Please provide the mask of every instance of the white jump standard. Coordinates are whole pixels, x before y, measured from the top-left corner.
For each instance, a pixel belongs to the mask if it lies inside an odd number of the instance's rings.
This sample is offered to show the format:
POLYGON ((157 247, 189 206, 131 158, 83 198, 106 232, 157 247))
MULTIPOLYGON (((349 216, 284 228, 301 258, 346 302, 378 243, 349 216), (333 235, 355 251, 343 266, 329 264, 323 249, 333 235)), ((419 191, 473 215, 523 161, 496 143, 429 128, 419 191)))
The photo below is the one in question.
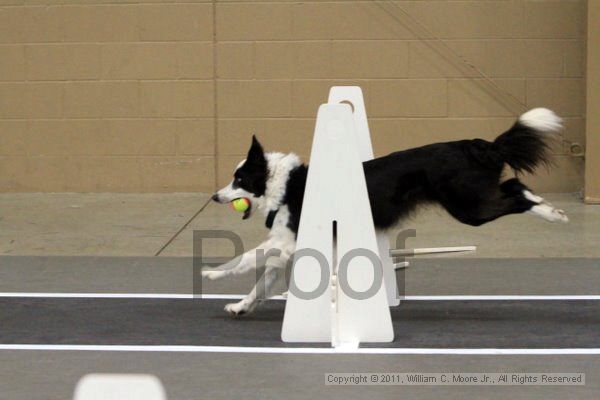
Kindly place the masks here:
POLYGON ((287 342, 331 342, 333 346, 356 346, 361 342, 391 342, 394 337, 386 288, 383 283, 384 267, 393 275, 394 271, 389 255, 389 247, 383 242, 385 267, 379 256, 380 246, 375 232, 362 163, 365 158, 373 158, 367 128, 364 124, 360 144, 355 116, 362 109, 366 121, 360 88, 349 88, 361 96, 350 101, 343 88, 332 88, 330 99, 348 100, 354 107, 354 116, 351 105, 330 103, 321 105, 318 112, 296 248, 298 255, 305 250, 316 251, 324 258, 326 267, 311 255, 296 256, 291 278, 282 331, 282 339, 287 342), (309 297, 299 297, 294 289, 304 293, 319 292, 309 297), (352 256, 360 248, 360 257, 352 256), (367 260, 366 253, 376 256, 367 260), (341 95, 335 96, 338 89, 341 95))

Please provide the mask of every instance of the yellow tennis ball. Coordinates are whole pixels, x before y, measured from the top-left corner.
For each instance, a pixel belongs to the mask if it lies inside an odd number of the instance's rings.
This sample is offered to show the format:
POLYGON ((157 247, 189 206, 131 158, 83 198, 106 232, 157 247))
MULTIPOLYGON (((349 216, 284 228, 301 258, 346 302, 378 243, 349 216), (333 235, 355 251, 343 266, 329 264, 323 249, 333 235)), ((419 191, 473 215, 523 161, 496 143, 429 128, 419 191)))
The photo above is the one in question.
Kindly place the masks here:
POLYGON ((231 202, 231 205, 234 210, 238 212, 245 212, 250 206, 250 200, 247 198, 237 198, 231 202))

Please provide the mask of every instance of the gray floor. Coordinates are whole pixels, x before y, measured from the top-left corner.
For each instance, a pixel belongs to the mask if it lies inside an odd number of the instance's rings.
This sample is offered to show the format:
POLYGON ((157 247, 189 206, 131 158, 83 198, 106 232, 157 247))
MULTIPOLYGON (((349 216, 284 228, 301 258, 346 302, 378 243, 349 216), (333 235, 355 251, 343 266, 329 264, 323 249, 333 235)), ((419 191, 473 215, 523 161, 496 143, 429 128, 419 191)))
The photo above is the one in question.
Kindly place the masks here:
MULTIPOLYGON (((163 381, 170 399, 303 399, 307 398, 356 399, 372 398, 393 399, 598 399, 600 391, 600 355, 360 355, 184 353, 0 350, 0 399, 70 399, 76 382, 83 375, 90 372, 153 373, 163 381), (335 387, 323 385, 325 372, 581 372, 586 373, 586 386, 475 387, 459 386, 415 387, 397 386, 335 387)), ((0 292, 189 293, 193 292, 192 230, 229 229, 239 234, 246 248, 255 244, 265 236, 264 221, 256 218, 244 221, 227 207, 210 203, 158 257, 152 257, 208 199, 207 194, 0 194, 0 259, 0 292)), ((510 216, 478 228, 458 224, 437 208, 424 211, 403 226, 417 229, 417 237, 407 241, 407 247, 478 245, 477 253, 415 260, 404 273, 406 295, 600 295, 600 207, 584 206, 576 195, 543 195, 570 216, 570 225, 554 225, 530 216, 510 216)), ((493 341, 513 346, 526 339, 563 341, 556 346, 579 343, 597 346, 597 303, 575 302, 549 302, 503 303, 470 304, 436 302, 404 303, 396 330, 398 339, 438 341, 447 340, 493 341), (402 317, 408 322, 403 331, 402 317)), ((71 338, 77 329, 69 330, 65 321, 98 317, 96 312, 86 317, 75 303, 32 301, 27 309, 8 302, 0 311, 0 334, 12 333, 13 340, 71 338), (25 326, 14 324, 16 314, 25 326)), ((144 334, 154 333, 153 337, 197 340, 192 331, 204 314, 194 303, 172 314, 170 306, 145 308, 134 302, 122 313, 141 318, 144 334), (153 326, 154 316, 167 315, 167 325, 153 326)), ((229 340, 245 333, 277 332, 281 310, 270 310, 251 319, 230 320, 221 309, 222 303, 214 301, 209 315, 227 329, 211 330, 214 341, 229 340), (270 315, 271 321, 259 322, 270 315)), ((246 293, 254 279, 249 277, 202 284, 204 293, 246 293)), ((103 325, 106 332, 119 333, 120 307, 101 307, 100 316, 116 319, 103 325)), ((207 246, 213 256, 231 255, 231 245, 218 242, 207 246)))
MULTIPOLYGON (((596 355, 361 355, 182 353, 2 350, 0 354, 1 399, 69 399, 76 381, 87 372, 152 373, 161 379, 171 400, 207 398, 294 399, 314 398, 351 399, 375 398, 458 399, 472 398, 511 399, 597 399, 600 389, 600 356, 596 355), (586 374, 586 386, 479 387, 459 386, 410 387, 406 386, 333 387, 324 385, 324 374, 330 372, 581 372, 586 374)), ((255 317, 232 320, 222 312, 223 301, 193 300, 58 300, 4 298, 0 303, 0 343, 109 343, 164 344, 273 345, 280 329, 283 301, 272 301, 255 317)), ((598 302, 446 302, 404 302, 395 313, 397 344, 402 346, 471 347, 600 347, 598 302)), ((0 256, 0 292, 192 293, 193 269, 190 258, 173 257, 30 257, 0 256)), ((405 273, 406 295, 466 294, 598 294, 598 260, 590 258, 480 259, 415 259, 405 273)), ((246 281, 230 280, 203 285, 204 293, 243 293, 251 283, 251 276, 246 281)))
MULTIPOLYGON (((210 196, 205 194, 56 194, 25 193, 21 194, 0 194, 0 255, 46 255, 131 256, 152 256, 206 203, 210 196)), ((549 194, 544 197, 566 212, 572 222, 568 224, 553 224, 529 215, 508 216, 481 227, 472 227, 456 222, 444 211, 435 207, 424 209, 402 225, 406 229, 416 229, 417 237, 407 240, 407 247, 421 247, 478 245, 477 252, 462 257, 508 258, 555 257, 600 257, 600 206, 585 206, 576 194, 549 194)), ((163 251, 162 256, 192 256, 192 234, 193 230, 228 229, 239 235, 247 248, 260 242, 266 235, 263 218, 258 215, 245 221, 227 206, 210 202, 184 231, 163 251)), ((211 255, 227 255, 231 250, 229 243, 215 242, 210 247, 211 255)), ((395 238, 396 230, 390 235, 395 238)))
POLYGON ((600 392, 600 356, 538 356, 392 355, 303 355, 196 353, 137 353, 69 351, 60 352, 38 351, 0 351, 0 375, 2 379, 2 398, 14 400, 66 400, 71 398, 74 385, 83 374, 94 372, 130 373, 148 373, 157 375, 165 386, 170 400, 223 399, 357 399, 424 399, 485 399, 494 400, 517 399, 597 400, 600 392), (496 386, 480 387, 458 386, 368 386, 334 387, 325 385, 324 374, 332 372, 581 372, 586 374, 586 386, 496 386))

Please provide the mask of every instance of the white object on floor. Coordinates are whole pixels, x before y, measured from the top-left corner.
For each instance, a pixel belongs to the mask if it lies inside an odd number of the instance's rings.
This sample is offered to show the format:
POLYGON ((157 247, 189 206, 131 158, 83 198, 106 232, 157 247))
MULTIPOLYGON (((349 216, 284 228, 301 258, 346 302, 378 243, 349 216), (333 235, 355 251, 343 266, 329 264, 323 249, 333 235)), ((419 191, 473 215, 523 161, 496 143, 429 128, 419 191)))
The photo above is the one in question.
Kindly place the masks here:
MULTIPOLYGON (((282 329, 282 340, 286 342, 331 342, 333 347, 344 346, 348 343, 375 342, 391 342, 394 336, 386 289, 383 283, 384 270, 379 256, 379 244, 375 233, 362 163, 362 154, 359 148, 365 146, 364 141, 360 144, 357 138, 356 122, 350 104, 322 104, 318 111, 296 248, 297 253, 290 283, 282 329), (303 250, 317 250, 326 268, 313 256, 299 256, 303 250), (351 258, 349 253, 360 249, 361 253, 351 258), (375 255, 376 260, 369 260, 365 254, 375 255), (334 228, 337 234, 334 241, 334 228)), ((389 265, 393 274, 393 264, 389 265)))
POLYGON ((405 261, 397 263, 394 264, 394 269, 396 270, 406 268, 409 266, 409 262, 405 261))
POLYGON ((74 400, 166 400, 167 398, 163 385, 157 377, 153 375, 141 374, 88 374, 81 378, 77 384, 74 395, 74 400))
POLYGON ((394 249, 390 250, 390 254, 392 257, 401 256, 410 256, 428 254, 448 253, 459 252, 476 251, 477 247, 475 246, 461 246, 457 247, 446 247, 426 248, 404 249, 394 249))

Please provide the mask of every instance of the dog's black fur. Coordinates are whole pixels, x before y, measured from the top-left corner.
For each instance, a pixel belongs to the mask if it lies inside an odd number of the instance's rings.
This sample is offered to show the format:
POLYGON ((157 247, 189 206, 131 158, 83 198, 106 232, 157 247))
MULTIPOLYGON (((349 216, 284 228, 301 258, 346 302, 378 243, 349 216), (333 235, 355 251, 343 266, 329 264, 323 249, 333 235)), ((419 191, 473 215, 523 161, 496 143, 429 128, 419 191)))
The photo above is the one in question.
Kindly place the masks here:
MULTIPOLYGON (((375 228, 384 229, 392 227, 419 205, 425 203, 438 203, 460 222, 474 226, 478 226, 508 214, 523 213, 537 204, 524 196, 524 191, 529 190, 517 177, 500 183, 505 163, 517 172, 531 172, 541 164, 549 164, 549 154, 548 135, 525 125, 517 121, 510 129, 491 142, 481 139, 465 140, 433 144, 394 153, 363 163, 375 228)), ((261 145, 254 136, 246 163, 235 173, 242 176, 241 181, 253 186, 244 189, 257 193, 264 192, 267 177, 265 156, 261 145)), ((282 205, 287 205, 290 212, 288 227, 297 234, 308 169, 307 165, 300 165, 291 171, 282 205)))

